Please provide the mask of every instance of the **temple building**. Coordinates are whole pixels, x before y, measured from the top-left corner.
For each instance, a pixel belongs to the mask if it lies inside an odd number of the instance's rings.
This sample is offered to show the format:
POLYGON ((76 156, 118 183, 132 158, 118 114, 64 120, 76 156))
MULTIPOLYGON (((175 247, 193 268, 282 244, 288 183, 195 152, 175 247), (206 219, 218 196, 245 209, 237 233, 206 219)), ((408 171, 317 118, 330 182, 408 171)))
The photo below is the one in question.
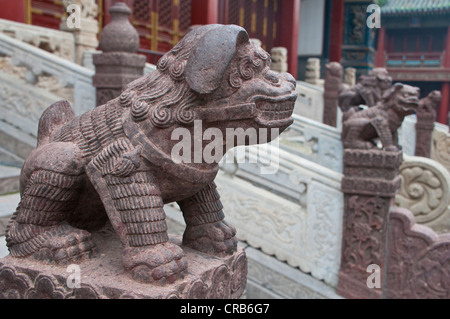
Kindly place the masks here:
MULTIPOLYGON (((126 0, 127 5, 132 8, 133 14, 131 18, 132 23, 139 32, 141 41, 140 53, 147 55, 149 63, 155 64, 158 58, 173 47, 192 25, 198 25, 215 23, 230 24, 236 24, 244 27, 252 38, 256 38, 260 40, 264 49, 268 51, 273 47, 284 47, 288 49, 288 58, 289 72, 295 75, 297 70, 297 58, 298 26, 300 7, 300 0, 192 0, 126 0)), ((59 29, 61 20, 64 14, 64 1, 42 0, 0 0, 1 9, 0 18, 50 28, 59 29)), ((118 0, 96 0, 98 7, 98 15, 99 29, 109 23, 110 17, 108 10, 118 0)))
POLYGON ((433 90, 440 90, 442 94, 442 100, 438 112, 437 121, 447 125, 447 115, 449 110, 450 74, 450 0, 444 0, 436 1, 428 0, 387 0, 381 8, 382 23, 378 33, 377 50, 375 66, 380 67, 386 67, 394 80, 420 87, 424 96, 433 90))
POLYGON ((375 67, 386 67, 394 80, 420 87, 423 97, 433 90, 441 90, 442 100, 437 112, 437 121, 446 125, 449 108, 450 74, 450 1, 446 0, 319 0, 302 0, 299 27, 298 64, 298 79, 304 80, 307 61, 311 57, 320 59, 323 78, 325 64, 329 62, 340 62, 344 67, 354 67, 359 75, 364 74, 375 67), (370 4, 380 5, 380 28, 368 28, 366 21, 374 11, 367 10, 370 4))

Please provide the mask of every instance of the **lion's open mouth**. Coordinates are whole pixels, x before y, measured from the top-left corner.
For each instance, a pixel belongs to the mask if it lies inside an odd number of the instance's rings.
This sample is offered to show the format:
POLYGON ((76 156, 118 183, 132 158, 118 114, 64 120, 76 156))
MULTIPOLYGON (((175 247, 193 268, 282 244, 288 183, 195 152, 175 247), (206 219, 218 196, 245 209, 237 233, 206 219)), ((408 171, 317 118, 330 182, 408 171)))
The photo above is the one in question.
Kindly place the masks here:
POLYGON ((416 97, 410 97, 408 98, 400 98, 399 100, 402 107, 403 111, 408 112, 415 112, 417 109, 419 105, 419 99, 416 97))
POLYGON ((291 116, 294 109, 296 96, 291 95, 282 98, 276 99, 261 99, 256 102, 256 106, 258 111, 258 115, 256 120, 259 125, 270 127, 281 127, 288 126, 292 124, 293 120, 291 116))

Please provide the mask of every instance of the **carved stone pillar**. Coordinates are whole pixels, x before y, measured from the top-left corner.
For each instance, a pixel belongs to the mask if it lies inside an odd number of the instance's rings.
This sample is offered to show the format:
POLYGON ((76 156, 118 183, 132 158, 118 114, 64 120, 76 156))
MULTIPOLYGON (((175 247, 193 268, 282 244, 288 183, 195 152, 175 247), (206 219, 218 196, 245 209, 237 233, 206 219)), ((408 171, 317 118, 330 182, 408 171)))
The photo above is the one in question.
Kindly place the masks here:
POLYGON ((324 88, 324 102, 323 123, 332 126, 336 127, 337 115, 337 110, 339 102, 339 95, 342 84, 343 68, 338 62, 332 62, 326 65, 325 77, 324 88))
POLYGON ((282 47, 275 47, 271 49, 271 53, 272 63, 271 68, 272 70, 280 73, 287 72, 288 70, 288 65, 287 61, 288 53, 286 48, 282 47))
POLYGON ((316 58, 309 58, 307 61, 305 77, 305 82, 315 85, 319 85, 320 81, 320 74, 321 70, 320 65, 320 59, 316 58))
POLYGON ((369 265, 375 265, 379 267, 380 282, 382 285, 385 263, 388 216, 396 192, 400 186, 399 167, 402 162, 402 151, 392 152, 376 149, 367 150, 347 149, 344 153, 344 177, 342 181, 342 190, 344 194, 344 218, 341 262, 337 292, 342 296, 349 298, 369 298, 377 299, 382 298, 382 288, 368 288, 368 277, 374 273, 367 270, 369 265))
POLYGON ((430 158, 431 152, 432 135, 434 127, 434 123, 436 119, 436 114, 435 109, 436 105, 440 102, 442 97, 440 91, 432 91, 428 96, 420 100, 419 105, 417 112, 416 135, 415 156, 420 156, 430 158))
POLYGON ((125 3, 117 2, 109 11, 112 17, 110 22, 103 30, 100 41, 100 48, 104 53, 93 56, 93 61, 96 68, 96 73, 93 79, 93 84, 97 90, 97 106, 102 105, 120 95, 123 88, 129 83, 142 76, 146 61, 145 56, 136 54, 139 47, 139 36, 136 30, 131 24, 128 19, 131 11, 125 3))
POLYGON ((97 37, 99 29, 98 21, 96 20, 98 13, 98 6, 95 2, 95 0, 64 0, 63 3, 65 11, 69 5, 74 4, 78 5, 81 10, 81 15, 80 28, 70 28, 67 23, 68 16, 64 16, 61 21, 60 28, 62 30, 74 33, 76 49, 76 63, 82 64, 83 54, 87 50, 96 50, 99 44, 97 37))
POLYGON ((417 122, 415 127, 416 129, 416 139, 415 152, 415 156, 420 156, 430 158, 431 146, 432 134, 434 127, 435 118, 435 114, 427 112, 417 112, 417 122))

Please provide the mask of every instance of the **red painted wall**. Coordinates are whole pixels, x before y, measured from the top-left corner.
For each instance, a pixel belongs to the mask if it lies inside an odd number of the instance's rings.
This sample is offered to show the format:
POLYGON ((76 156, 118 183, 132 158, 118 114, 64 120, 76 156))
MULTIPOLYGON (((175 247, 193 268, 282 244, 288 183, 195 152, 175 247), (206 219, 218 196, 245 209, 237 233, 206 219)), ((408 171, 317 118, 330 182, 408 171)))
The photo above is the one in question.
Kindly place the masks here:
POLYGON ((300 12, 300 0, 284 0, 280 2, 280 15, 277 40, 276 42, 276 46, 286 47, 288 51, 288 72, 292 74, 297 79, 298 51, 299 22, 300 12))
POLYGON ((219 0, 191 0, 191 25, 197 25, 214 24, 219 23, 219 0))
POLYGON ((331 23, 330 42, 330 57, 329 55, 330 62, 341 62, 342 54, 343 33, 344 27, 344 15, 345 7, 344 0, 333 0, 332 3, 331 23))
POLYGON ((14 21, 18 22, 25 23, 25 0, 0 0, 0 18, 14 21))

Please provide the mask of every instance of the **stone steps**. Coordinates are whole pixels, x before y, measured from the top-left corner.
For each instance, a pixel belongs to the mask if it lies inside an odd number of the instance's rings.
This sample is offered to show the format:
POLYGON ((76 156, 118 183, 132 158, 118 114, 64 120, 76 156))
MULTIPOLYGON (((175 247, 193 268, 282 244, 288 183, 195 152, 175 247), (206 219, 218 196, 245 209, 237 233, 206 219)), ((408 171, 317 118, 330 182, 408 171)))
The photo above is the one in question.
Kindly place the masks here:
POLYGON ((24 159, 11 152, 3 147, 0 146, 0 164, 17 167, 17 168, 22 166, 24 162, 24 159))
POLYGON ((0 165, 0 195, 19 192, 19 179, 21 170, 19 168, 10 166, 0 165))
MULTIPOLYGON (((4 236, 6 227, 20 200, 19 187, 19 179, 21 170, 19 168, 10 166, 0 165, 0 236, 4 236)), ((0 246, 0 255, 2 250, 0 246)))
MULTIPOLYGON (((5 231, 10 219, 15 211, 20 200, 20 195, 18 192, 16 193, 0 196, 0 236, 4 236, 5 235, 5 231)), ((0 245, 1 246, 1 242, 0 245)))
POLYGON ((36 146, 36 139, 35 137, 20 130, 8 123, 4 121, 0 121, 0 164, 11 166, 20 167, 23 165, 24 160, 36 146))

